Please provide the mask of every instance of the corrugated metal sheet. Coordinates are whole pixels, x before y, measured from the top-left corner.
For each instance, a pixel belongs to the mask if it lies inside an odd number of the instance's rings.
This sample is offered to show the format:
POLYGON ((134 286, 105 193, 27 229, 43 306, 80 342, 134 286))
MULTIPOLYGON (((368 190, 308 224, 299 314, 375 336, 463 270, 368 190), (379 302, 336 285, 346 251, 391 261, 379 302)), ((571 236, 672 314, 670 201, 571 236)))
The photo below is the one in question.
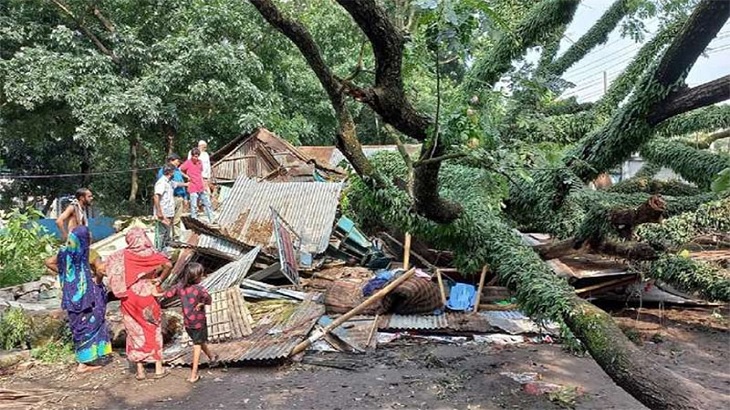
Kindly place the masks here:
MULTIPOLYGON (((225 363, 238 362, 253 362, 276 361, 288 358, 293 348, 306 338, 316 322, 324 312, 324 305, 309 301, 298 304, 295 311, 287 316, 286 314, 279 315, 278 320, 259 325, 254 328, 252 334, 240 340, 210 345, 212 351, 219 355, 220 361, 225 363)), ((177 346, 173 346, 165 351, 165 357, 175 357, 168 362, 178 365, 183 364, 188 365, 192 363, 192 349, 181 349, 177 346)))
POLYGON ((327 248, 333 226, 342 187, 342 183, 304 182, 288 182, 280 183, 258 182, 241 176, 235 183, 227 199, 222 207, 219 224, 229 235, 251 246, 259 245, 266 249, 275 249, 275 242, 270 207, 274 208, 293 228, 302 240, 301 249, 314 254, 323 253, 327 248))
POLYGON ((381 317, 378 326, 380 330, 405 330, 438 331, 469 332, 482 333, 489 332, 492 328, 484 317, 480 315, 471 313, 450 312, 440 315, 399 315, 395 314, 388 316, 381 317))
POLYGON ((247 253, 247 249, 244 246, 236 244, 224 239, 205 234, 200 234, 200 237, 197 246, 199 248, 216 250, 229 256, 233 260, 237 260, 243 257, 247 253))
POLYGON ((204 287, 210 292, 222 291, 232 286, 238 286, 253 265, 260 250, 260 247, 256 247, 246 254, 240 259, 227 264, 211 274, 200 283, 204 287))
POLYGON ((511 334, 534 333, 539 333, 541 328, 531 319, 519 311, 485 311, 478 313, 485 317, 491 326, 501 329, 511 334))
POLYGON ((404 315, 392 314, 385 326, 386 329, 403 330, 427 330, 448 329, 449 325, 446 315, 404 315))

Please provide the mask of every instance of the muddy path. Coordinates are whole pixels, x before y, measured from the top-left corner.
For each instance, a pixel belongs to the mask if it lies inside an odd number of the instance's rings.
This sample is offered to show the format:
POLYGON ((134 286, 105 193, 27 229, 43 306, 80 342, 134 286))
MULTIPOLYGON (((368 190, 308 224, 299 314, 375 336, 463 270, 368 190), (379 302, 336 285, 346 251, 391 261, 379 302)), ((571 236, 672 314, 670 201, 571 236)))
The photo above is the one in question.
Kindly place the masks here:
MULTIPOLYGON (((528 344, 511 346, 438 344, 414 339, 402 339, 365 355, 349 355, 338 353, 309 353, 299 362, 276 366, 202 369, 202 380, 194 386, 187 382, 189 368, 174 368, 169 376, 163 379, 138 382, 126 370, 126 361, 121 357, 99 372, 85 375, 74 375, 72 365, 37 365, 0 379, 1 388, 27 391, 35 388, 42 396, 35 401, 18 402, 16 407, 3 407, 6 402, 0 402, 0 408, 83 409, 329 409, 558 409, 573 406, 578 409, 643 409, 645 408, 612 382, 590 357, 579 357, 566 352, 560 345, 528 344), (545 386, 553 387, 553 393, 540 393, 545 386)), ((688 314, 681 312, 653 311, 644 309, 638 317, 635 311, 616 312, 622 326, 636 329, 636 340, 648 354, 676 372, 702 385, 717 395, 717 409, 730 408, 730 336, 726 323, 704 310, 688 314)))

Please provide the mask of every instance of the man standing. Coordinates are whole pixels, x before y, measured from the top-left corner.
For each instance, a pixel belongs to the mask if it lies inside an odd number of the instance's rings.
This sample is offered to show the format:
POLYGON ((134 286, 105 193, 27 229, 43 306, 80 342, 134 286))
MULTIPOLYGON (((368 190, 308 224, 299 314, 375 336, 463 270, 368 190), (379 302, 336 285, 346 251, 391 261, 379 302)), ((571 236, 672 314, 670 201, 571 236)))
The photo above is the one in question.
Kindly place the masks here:
MULTIPOLYGON (((178 185, 173 189, 174 207, 174 214, 171 225, 172 231, 171 236, 175 239, 179 239, 179 234, 181 219, 184 207, 184 203, 189 200, 186 188, 185 177, 179 168, 182 159, 175 153, 171 153, 168 157, 166 166, 170 166, 174 168, 174 172, 171 181, 178 185)), ((158 171, 157 180, 163 177, 165 167, 163 167, 158 171)))
POLYGON ((157 227, 160 240, 158 248, 163 249, 169 246, 172 236, 173 229, 172 225, 175 215, 174 187, 176 188, 181 184, 172 181, 176 167, 168 164, 162 169, 163 175, 157 181, 154 187, 154 209, 155 215, 158 221, 157 227))
POLYGON ((58 228, 63 241, 65 242, 69 233, 76 227, 81 225, 88 226, 89 213, 89 209, 93 201, 93 196, 91 192, 88 188, 80 188, 75 192, 75 197, 60 216, 56 220, 56 225, 58 228))
POLYGON ((191 158, 180 166, 180 170, 188 177, 189 181, 188 189, 190 196, 190 201, 191 217, 197 220, 198 204, 198 199, 201 200, 207 216, 210 223, 213 223, 212 206, 207 192, 205 188, 205 182, 202 175, 203 169, 203 165, 199 158, 201 153, 198 148, 191 149, 191 158))
MULTIPOLYGON (((197 147, 200 152, 199 159, 202 164, 202 177, 205 183, 206 192, 210 193, 210 189, 209 185, 212 172, 210 157, 207 151, 207 142, 203 140, 200 140, 197 147)), ((192 157, 192 149, 188 155, 189 161, 192 157)))

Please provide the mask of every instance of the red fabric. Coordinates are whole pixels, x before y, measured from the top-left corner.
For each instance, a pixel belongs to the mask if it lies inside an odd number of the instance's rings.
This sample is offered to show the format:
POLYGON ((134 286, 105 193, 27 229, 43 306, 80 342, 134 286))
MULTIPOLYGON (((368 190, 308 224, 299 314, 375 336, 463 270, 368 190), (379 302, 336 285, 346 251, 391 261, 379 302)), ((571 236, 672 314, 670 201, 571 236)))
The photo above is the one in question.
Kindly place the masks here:
POLYGON ((190 177, 189 181, 188 192, 192 194, 193 193, 199 193, 205 191, 204 182, 202 174, 203 170, 203 165, 201 161, 197 160, 189 159, 182 164, 179 169, 190 177))
POLYGON ((141 296, 136 288, 145 284, 141 282, 129 288, 128 297, 121 299, 121 307, 124 325, 127 332, 126 350, 127 356, 132 362, 145 362, 162 360, 161 308, 152 295, 141 296))
POLYGON ((148 256, 141 256, 134 252, 128 249, 124 250, 124 266, 125 280, 127 287, 132 286, 138 279, 156 268, 169 262, 169 259, 160 253, 155 253, 148 256))

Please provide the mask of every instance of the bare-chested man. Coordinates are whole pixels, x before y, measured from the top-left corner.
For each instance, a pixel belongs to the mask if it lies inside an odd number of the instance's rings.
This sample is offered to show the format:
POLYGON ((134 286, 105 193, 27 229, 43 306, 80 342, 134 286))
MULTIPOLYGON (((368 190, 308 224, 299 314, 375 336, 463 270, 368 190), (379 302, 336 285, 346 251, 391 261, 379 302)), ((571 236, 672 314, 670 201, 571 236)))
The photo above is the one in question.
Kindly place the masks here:
POLYGON ((62 241, 66 241, 69 232, 73 230, 76 227, 81 225, 88 226, 88 217, 90 209, 89 208, 93 201, 93 196, 91 192, 88 188, 79 188, 75 194, 75 199, 71 202, 60 216, 56 220, 56 224, 62 237, 62 241))

